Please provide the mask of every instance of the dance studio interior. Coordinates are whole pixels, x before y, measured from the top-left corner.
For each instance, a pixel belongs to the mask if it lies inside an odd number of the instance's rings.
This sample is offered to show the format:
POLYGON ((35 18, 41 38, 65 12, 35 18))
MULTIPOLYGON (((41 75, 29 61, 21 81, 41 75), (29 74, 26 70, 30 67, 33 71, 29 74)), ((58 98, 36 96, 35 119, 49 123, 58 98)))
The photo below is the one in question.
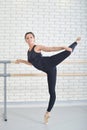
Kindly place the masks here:
POLYGON ((37 130, 87 130, 87 0, 0 0, 0 130, 22 130, 26 129, 37 130))

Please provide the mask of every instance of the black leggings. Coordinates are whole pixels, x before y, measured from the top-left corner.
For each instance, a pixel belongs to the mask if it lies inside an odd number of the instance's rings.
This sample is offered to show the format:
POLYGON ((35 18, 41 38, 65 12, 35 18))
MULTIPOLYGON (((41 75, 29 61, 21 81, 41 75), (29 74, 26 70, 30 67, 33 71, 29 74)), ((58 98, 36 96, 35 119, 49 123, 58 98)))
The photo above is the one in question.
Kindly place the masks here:
MULTIPOLYGON (((63 59, 66 59, 69 55, 70 57, 71 52, 67 51, 63 51, 63 52, 57 54, 50 57, 52 64, 52 68, 47 72, 47 76, 48 86, 50 96, 49 103, 47 110, 49 112, 50 112, 55 102, 56 96, 55 88, 56 82, 56 75, 57 71, 56 70, 56 66, 63 61, 65 60, 63 59)), ((72 52, 77 44, 76 42, 75 42, 68 47, 72 48, 72 52)))

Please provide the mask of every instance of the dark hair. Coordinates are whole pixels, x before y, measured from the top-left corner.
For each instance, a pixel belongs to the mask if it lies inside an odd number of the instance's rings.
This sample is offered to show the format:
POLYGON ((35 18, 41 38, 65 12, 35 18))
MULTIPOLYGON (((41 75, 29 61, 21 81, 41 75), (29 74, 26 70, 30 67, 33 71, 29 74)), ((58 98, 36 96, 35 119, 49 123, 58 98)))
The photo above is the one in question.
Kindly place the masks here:
POLYGON ((32 34, 35 39, 35 36, 33 32, 27 32, 25 35, 25 40, 26 38, 26 37, 28 34, 32 34))

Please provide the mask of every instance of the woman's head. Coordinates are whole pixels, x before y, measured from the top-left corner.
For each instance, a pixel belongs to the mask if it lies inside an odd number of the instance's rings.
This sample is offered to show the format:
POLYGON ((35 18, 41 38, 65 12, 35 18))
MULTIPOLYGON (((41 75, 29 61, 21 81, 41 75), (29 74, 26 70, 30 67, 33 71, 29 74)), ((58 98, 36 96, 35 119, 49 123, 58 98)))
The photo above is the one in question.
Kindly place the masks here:
POLYGON ((35 36, 33 32, 27 32, 25 35, 25 41, 28 43, 34 43, 35 41, 35 36))

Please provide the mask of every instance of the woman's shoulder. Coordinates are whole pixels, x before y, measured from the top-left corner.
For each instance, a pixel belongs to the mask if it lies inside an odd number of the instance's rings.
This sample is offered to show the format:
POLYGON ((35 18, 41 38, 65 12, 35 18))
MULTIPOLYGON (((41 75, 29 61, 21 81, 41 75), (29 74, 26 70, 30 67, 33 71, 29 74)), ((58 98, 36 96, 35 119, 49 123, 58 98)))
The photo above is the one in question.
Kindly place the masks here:
POLYGON ((43 45, 39 44, 35 44, 34 51, 37 52, 41 52, 41 46, 43 45))

